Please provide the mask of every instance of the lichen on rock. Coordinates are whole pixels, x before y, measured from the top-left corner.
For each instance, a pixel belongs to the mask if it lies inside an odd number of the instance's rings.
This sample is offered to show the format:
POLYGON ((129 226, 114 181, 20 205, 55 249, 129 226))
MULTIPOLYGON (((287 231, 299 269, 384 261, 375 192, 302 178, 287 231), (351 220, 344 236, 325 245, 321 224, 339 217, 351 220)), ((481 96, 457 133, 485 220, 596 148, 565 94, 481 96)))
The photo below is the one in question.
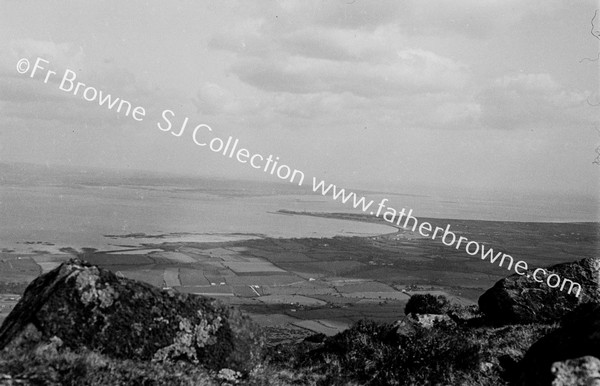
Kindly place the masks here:
POLYGON ((198 311, 199 322, 194 325, 188 318, 180 318, 179 325, 179 330, 172 344, 162 348, 155 353, 153 360, 162 362, 176 360, 183 357, 193 363, 199 363, 198 350, 217 343, 216 333, 222 325, 220 315, 209 322, 202 315, 201 311, 198 311))
POLYGON ((99 308, 106 308, 111 306, 118 295, 110 285, 101 282, 98 269, 95 266, 88 269, 82 269, 75 275, 76 285, 80 295, 80 299, 84 305, 88 305, 92 303, 98 303, 99 308))

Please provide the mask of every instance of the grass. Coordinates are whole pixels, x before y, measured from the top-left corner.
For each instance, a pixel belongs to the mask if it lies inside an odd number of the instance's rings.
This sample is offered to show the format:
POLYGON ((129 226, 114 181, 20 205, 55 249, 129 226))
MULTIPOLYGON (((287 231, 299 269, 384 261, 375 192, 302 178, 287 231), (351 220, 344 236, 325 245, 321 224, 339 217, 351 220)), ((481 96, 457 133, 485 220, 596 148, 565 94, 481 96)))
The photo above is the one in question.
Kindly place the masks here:
POLYGON ((202 368, 183 363, 169 364, 124 360, 116 360, 95 352, 83 350, 79 351, 62 350, 47 346, 40 346, 36 349, 13 352, 3 352, 0 356, 0 373, 11 374, 13 378, 26 380, 32 385, 92 386, 109 385, 187 385, 217 385, 210 373, 202 368))

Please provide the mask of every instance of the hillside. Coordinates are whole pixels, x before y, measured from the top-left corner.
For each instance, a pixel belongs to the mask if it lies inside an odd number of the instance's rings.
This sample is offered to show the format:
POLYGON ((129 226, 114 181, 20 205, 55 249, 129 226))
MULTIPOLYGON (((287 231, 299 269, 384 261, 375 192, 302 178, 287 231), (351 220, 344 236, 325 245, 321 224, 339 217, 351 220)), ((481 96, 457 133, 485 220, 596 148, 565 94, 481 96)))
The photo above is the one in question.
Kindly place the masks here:
MULTIPOLYGON (((458 306, 442 296, 413 295, 406 306, 407 317, 400 318, 394 323, 381 323, 365 320, 360 321, 347 330, 329 337, 319 334, 283 344, 263 346, 265 332, 238 311, 208 298, 156 289, 147 284, 117 276, 111 272, 76 259, 62 264, 31 283, 18 304, 0 328, 0 384, 62 385, 147 384, 169 385, 216 384, 281 385, 303 384, 406 385, 454 384, 471 385, 547 385, 550 380, 568 377, 581 379, 593 377, 585 363, 577 365, 564 360, 594 356, 580 361, 594 361, 600 355, 596 344, 578 345, 577 340, 587 341, 598 332, 600 285, 597 279, 600 259, 588 259, 546 268, 551 272, 581 272, 582 276, 573 278, 584 283, 587 300, 574 298, 558 308, 546 303, 537 305, 553 313, 554 318, 501 321, 479 312, 477 306, 458 306), (543 339, 550 334, 559 337, 570 334, 568 351, 561 350, 562 339, 543 339), (528 352, 544 345, 543 357, 528 352), (590 325, 581 331, 572 328, 590 325)), ((514 304, 526 304, 528 300, 527 284, 520 284, 521 290, 510 295, 514 304)), ((486 302, 504 303, 504 296, 488 291, 486 302)), ((564 296, 547 287, 537 289, 556 297, 564 296)), ((516 281, 514 275, 501 281, 516 281)))

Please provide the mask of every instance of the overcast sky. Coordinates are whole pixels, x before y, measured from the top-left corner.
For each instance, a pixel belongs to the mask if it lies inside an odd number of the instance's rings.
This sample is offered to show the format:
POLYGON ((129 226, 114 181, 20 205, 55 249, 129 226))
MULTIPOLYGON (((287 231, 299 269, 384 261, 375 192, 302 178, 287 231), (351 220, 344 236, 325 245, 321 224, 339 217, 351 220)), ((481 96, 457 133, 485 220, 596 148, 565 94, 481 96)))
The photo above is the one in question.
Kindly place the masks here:
POLYGON ((180 123, 186 115, 194 126, 201 123, 211 126, 218 137, 235 137, 252 152, 279 156, 282 162, 313 176, 344 186, 394 190, 409 193, 415 186, 430 186, 435 189, 458 188, 597 194, 600 166, 592 164, 600 139, 599 90, 599 42, 591 33, 591 20, 599 4, 595 1, 510 0, 384 1, 216 1, 103 1, 87 2, 43 1, 0 1, 0 161, 60 164, 158 170, 232 178, 278 180, 273 177, 193 144, 191 136, 176 137, 157 128, 162 110, 171 109, 180 123), (58 83, 17 73, 18 59, 43 57, 60 76, 67 69, 75 71, 80 82, 145 107, 148 116, 140 123, 58 89, 58 83))

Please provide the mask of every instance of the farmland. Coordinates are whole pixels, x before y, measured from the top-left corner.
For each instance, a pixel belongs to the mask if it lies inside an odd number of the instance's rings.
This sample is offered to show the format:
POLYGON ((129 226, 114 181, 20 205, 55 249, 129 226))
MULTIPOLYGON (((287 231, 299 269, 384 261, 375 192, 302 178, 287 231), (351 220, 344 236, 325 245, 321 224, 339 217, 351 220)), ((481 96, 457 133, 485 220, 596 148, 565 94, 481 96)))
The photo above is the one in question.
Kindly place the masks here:
MULTIPOLYGON (((444 294, 458 304, 474 304, 481 293, 507 274, 506 270, 406 230, 400 229, 387 235, 364 237, 304 238, 295 239, 265 238, 220 242, 197 242, 191 241, 147 243, 116 251, 62 249, 62 254, 39 251, 26 254, 2 252, 0 262, 0 283, 25 283, 74 256, 111 270, 118 275, 183 292, 215 297, 226 303, 239 306, 273 333, 273 340, 315 332, 331 335, 362 318, 394 322, 401 314, 411 293, 444 294)), ((442 226, 450 222, 457 234, 464 234, 528 261, 531 266, 544 266, 596 255, 598 242, 598 225, 593 223, 554 224, 550 223, 509 223, 503 222, 429 219, 432 224, 442 226)), ((358 221, 381 221, 370 217, 346 214, 308 214, 301 215, 321 216, 358 221)))

